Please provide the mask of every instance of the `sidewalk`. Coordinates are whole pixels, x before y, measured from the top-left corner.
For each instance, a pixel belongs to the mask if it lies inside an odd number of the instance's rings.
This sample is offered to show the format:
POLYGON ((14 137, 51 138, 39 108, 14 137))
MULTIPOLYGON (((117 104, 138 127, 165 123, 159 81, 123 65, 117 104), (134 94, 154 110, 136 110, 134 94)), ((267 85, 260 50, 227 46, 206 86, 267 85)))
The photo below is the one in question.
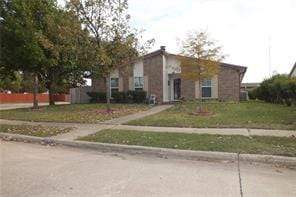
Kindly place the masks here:
MULTIPOLYGON (((28 108, 33 107, 33 104, 31 103, 1 103, 0 106, 0 110, 16 109, 21 108, 28 108)), ((70 104, 69 102, 55 102, 56 105, 59 105, 70 104)), ((41 106, 45 106, 49 105, 47 101, 46 103, 40 103, 37 105, 41 106)))
POLYGON ((97 132, 101 130, 108 129, 114 127, 114 125, 93 124, 88 124, 70 123, 66 123, 46 122, 34 122, 26 121, 10 120, 0 119, 0 124, 17 125, 41 125, 51 127, 49 126, 56 127, 70 127, 74 128, 70 132, 51 137, 54 139, 61 139, 74 140, 80 137, 92 134, 97 132))
POLYGON ((26 121, 10 120, 0 119, 0 124, 19 125, 42 125, 46 126, 63 127, 75 127, 72 131, 68 133, 62 134, 52 137, 54 139, 60 139, 73 140, 83 136, 89 135, 105 129, 110 129, 115 127, 118 125, 137 119, 147 116, 155 114, 172 107, 172 105, 160 105, 152 108, 148 110, 140 112, 130 115, 110 120, 101 123, 93 124, 70 123, 66 123, 46 122, 34 122, 26 121))
MULTIPOLYGON (((0 119, 0 124, 21 125, 39 125, 61 127, 75 127, 71 132, 52 137, 52 138, 57 139, 62 139, 73 140, 79 137, 89 135, 105 129, 131 130, 141 131, 160 132, 185 133, 205 134, 222 135, 232 135, 255 136, 266 136, 287 137, 296 136, 296 130, 279 130, 257 129, 235 128, 189 128, 167 127, 163 127, 141 126, 133 126, 116 124, 116 119, 109 121, 96 124, 90 124, 68 123, 42 122, 32 122, 26 121, 8 120, 0 119), (113 125, 112 122, 115 122, 113 125)), ((136 115, 129 118, 125 117, 123 118, 119 118, 121 122, 128 122, 132 118, 138 117, 136 115)), ((141 116, 144 113, 140 112, 141 116)), ((146 114, 150 114, 150 112, 146 114)))

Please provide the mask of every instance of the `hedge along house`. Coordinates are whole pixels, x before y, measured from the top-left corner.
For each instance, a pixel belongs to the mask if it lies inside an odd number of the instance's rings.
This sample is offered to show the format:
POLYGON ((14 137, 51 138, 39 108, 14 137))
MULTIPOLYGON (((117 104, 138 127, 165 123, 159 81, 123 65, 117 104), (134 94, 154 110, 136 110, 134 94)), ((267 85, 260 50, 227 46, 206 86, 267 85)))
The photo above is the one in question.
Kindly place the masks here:
MULTIPOLYGON (((180 100, 182 98, 189 100, 198 99, 200 94, 199 89, 199 81, 194 81, 182 79, 181 72, 180 62, 177 58, 177 55, 166 52, 164 45, 158 50, 150 53, 138 59, 130 69, 125 71, 120 70, 116 70, 110 75, 111 81, 111 98, 112 96, 112 92, 124 92, 130 90, 143 90, 147 92, 148 96, 155 95, 158 103, 162 103, 180 100)), ((210 79, 201 82, 202 90, 201 94, 203 99, 215 99, 236 101, 240 101, 240 88, 242 80, 247 69, 246 67, 223 63, 221 63, 217 74, 210 79)), ((105 92, 105 83, 103 79, 93 78, 92 81, 92 90, 98 92, 105 92)))

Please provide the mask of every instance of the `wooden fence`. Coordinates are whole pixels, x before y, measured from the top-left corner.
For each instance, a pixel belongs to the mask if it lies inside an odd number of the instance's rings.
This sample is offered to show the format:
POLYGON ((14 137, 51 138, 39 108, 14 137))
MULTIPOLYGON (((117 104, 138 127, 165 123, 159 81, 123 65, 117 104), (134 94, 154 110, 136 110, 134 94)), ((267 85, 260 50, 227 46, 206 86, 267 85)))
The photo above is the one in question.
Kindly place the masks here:
POLYGON ((91 92, 92 91, 92 87, 90 86, 83 86, 81 87, 75 88, 71 88, 70 91, 70 100, 71 104, 80 103, 89 103, 90 98, 87 94, 87 92, 91 92))

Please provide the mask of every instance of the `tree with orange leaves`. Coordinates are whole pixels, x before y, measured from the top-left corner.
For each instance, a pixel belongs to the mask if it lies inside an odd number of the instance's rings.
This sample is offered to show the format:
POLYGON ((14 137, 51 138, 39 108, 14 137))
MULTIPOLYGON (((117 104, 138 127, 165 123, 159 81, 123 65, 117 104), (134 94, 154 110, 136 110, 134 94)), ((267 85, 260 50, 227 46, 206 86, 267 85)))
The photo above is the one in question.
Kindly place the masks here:
POLYGON ((208 33, 204 31, 193 31, 187 34, 187 38, 181 42, 181 55, 177 57, 181 62, 182 78, 188 80, 199 81, 199 106, 197 109, 198 112, 202 112, 202 89, 201 85, 202 81, 206 80, 211 78, 218 73, 220 62, 225 56, 221 53, 222 46, 217 46, 215 41, 210 39, 208 33))

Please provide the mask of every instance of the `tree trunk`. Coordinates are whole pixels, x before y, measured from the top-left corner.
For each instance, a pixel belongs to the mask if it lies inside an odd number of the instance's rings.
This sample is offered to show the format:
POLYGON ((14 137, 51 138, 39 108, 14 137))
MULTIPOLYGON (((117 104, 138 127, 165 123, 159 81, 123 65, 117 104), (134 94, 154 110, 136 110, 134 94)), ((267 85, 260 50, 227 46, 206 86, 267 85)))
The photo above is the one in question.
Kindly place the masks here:
POLYGON ((34 73, 34 87, 33 102, 33 107, 35 111, 38 111, 38 85, 39 87, 38 82, 38 74, 36 73, 34 73))
POLYGON ((111 111, 110 102, 111 91, 110 90, 110 77, 109 75, 105 78, 106 90, 106 106, 107 110, 110 114, 111 111))
POLYGON ((52 81, 50 82, 49 82, 48 86, 49 100, 49 105, 55 105, 54 94, 55 93, 54 90, 54 85, 52 81))

